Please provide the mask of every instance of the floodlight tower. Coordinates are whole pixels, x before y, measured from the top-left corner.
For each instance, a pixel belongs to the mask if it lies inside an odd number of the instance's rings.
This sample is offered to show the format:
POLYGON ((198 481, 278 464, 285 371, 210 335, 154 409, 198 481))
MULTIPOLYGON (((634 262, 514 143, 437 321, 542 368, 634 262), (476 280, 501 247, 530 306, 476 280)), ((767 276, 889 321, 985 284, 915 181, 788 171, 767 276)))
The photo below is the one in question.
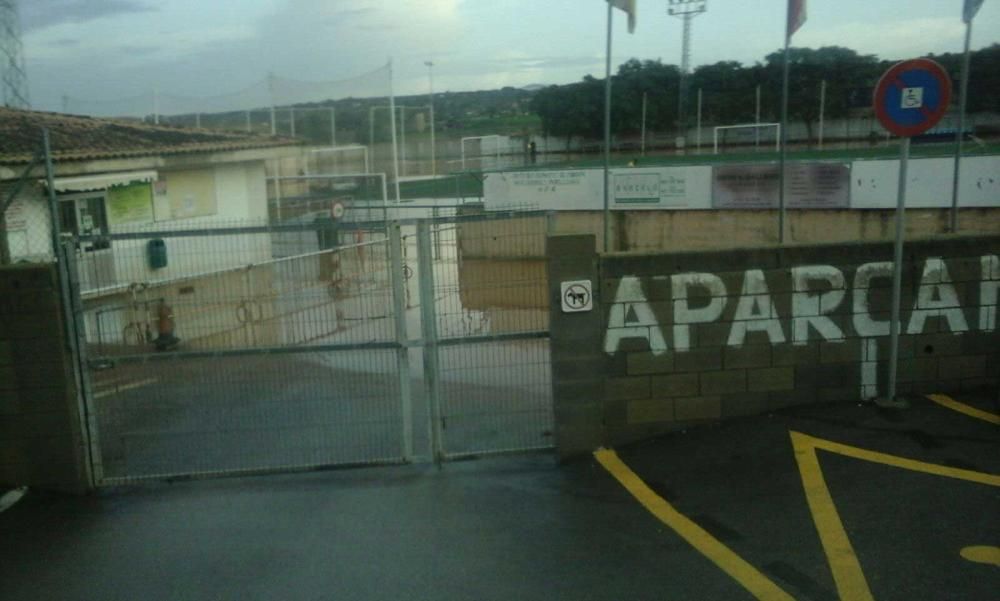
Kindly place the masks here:
POLYGON ((24 62, 20 23, 17 0, 0 0, 0 83, 3 89, 3 106, 25 109, 30 108, 27 77, 24 62))
POLYGON ((691 27, 693 18, 707 11, 707 0, 669 0, 668 14, 682 19, 683 23, 682 51, 680 73, 678 109, 678 127, 683 137, 686 133, 686 120, 685 103, 688 90, 688 76, 690 69, 690 59, 691 27))

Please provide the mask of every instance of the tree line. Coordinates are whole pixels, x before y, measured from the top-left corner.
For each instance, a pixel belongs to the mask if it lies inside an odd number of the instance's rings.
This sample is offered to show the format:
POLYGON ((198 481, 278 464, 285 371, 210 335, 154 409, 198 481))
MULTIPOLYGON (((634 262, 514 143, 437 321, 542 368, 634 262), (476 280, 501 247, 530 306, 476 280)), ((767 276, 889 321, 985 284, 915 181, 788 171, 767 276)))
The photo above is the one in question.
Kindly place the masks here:
MULTIPOLYGON (((826 80, 825 117, 836 118, 869 114, 873 89, 882 73, 894 63, 842 47, 832 46, 815 49, 797 48, 790 49, 789 120, 805 122, 811 136, 819 117, 821 84, 826 80)), ((702 120, 707 125, 753 123, 756 116, 756 88, 760 88, 761 122, 779 121, 784 52, 778 50, 751 66, 734 61, 724 61, 698 67, 689 76, 685 102, 687 127, 693 126, 698 89, 703 91, 702 120)), ((623 64, 612 77, 612 132, 616 135, 635 135, 641 131, 643 94, 647 105, 646 126, 649 131, 679 131, 678 115, 680 72, 679 67, 658 61, 632 59, 623 64)), ((600 139, 604 135, 604 80, 587 75, 582 81, 566 85, 550 86, 537 91, 530 106, 540 116, 544 134, 568 138, 600 139)), ((968 112, 1000 112, 1000 43, 971 54, 968 112)), ((954 98, 957 103, 962 54, 929 55, 948 70, 956 84, 954 98)))

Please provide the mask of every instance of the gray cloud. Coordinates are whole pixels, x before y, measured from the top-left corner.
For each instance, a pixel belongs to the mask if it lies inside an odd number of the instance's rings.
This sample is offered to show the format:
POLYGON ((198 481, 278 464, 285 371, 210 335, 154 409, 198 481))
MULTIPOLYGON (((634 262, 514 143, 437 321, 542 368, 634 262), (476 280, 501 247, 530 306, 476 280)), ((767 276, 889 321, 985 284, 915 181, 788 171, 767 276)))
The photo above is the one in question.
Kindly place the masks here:
POLYGON ((374 15, 378 13, 377 9, 370 7, 365 7, 367 8, 347 9, 341 10, 334 13, 333 18, 350 20, 351 19, 362 18, 374 15))
POLYGON ((119 48, 120 52, 133 56, 140 56, 151 55, 159 51, 161 49, 156 46, 125 45, 119 48))
POLYGON ((22 27, 24 31, 38 30, 65 23, 80 23, 123 14, 154 12, 159 9, 137 0, 33 0, 30 2, 21 4, 22 27))
POLYGON ((542 56, 530 58, 497 58, 484 61, 499 67, 504 67, 516 69, 555 69, 571 67, 588 67, 600 60, 600 57, 590 56, 563 56, 549 57, 542 56))

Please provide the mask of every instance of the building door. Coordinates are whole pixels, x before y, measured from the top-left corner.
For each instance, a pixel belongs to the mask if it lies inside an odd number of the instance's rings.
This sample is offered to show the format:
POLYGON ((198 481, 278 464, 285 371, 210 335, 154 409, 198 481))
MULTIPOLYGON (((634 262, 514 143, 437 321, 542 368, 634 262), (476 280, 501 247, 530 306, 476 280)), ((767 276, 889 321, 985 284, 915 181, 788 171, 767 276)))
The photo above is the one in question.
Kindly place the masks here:
POLYGON ((73 236, 76 241, 77 267, 82 288, 86 290, 100 288, 112 285, 116 282, 115 267, 109 235, 110 231, 106 211, 105 193, 101 191, 60 197, 59 207, 62 232, 73 236))

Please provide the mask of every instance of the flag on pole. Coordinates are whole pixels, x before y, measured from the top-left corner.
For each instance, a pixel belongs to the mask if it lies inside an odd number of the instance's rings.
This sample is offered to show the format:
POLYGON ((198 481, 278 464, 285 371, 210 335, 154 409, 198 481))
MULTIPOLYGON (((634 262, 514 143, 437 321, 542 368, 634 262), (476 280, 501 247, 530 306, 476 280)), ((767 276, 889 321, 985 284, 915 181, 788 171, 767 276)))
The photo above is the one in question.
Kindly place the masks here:
POLYGON ((964 23, 970 23, 976 15, 983 4, 984 0, 965 0, 964 6, 963 19, 964 23))
POLYGON ((807 8, 806 6, 807 0, 789 0, 788 5, 787 25, 786 36, 790 39, 795 32, 804 24, 807 18, 807 8))
POLYGON ((628 27, 629 33, 634 33, 636 22, 637 9, 636 4, 636 0, 608 0, 612 6, 621 10, 628 14, 628 27))

